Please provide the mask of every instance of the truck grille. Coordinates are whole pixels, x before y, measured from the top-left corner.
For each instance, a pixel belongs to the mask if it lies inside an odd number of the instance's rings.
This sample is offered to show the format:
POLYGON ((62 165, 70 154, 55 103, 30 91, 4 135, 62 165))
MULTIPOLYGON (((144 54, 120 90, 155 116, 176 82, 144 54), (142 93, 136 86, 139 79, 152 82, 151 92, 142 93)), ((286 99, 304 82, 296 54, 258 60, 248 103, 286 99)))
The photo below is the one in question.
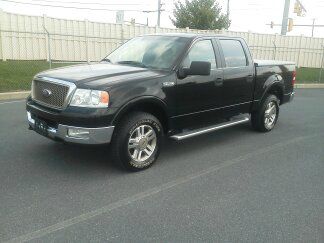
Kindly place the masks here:
POLYGON ((46 106, 58 109, 60 109, 64 108, 65 102, 67 98, 70 89, 69 85, 41 80, 35 79, 34 81, 33 79, 32 92, 32 99, 36 102, 46 106))

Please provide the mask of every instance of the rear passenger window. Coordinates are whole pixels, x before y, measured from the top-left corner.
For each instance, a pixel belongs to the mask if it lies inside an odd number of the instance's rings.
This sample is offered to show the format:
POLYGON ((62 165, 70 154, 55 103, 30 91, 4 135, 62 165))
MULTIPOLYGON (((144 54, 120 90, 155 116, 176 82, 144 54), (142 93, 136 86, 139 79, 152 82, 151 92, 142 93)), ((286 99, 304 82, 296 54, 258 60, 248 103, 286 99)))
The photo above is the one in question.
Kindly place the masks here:
POLYGON ((238 67, 247 66, 247 61, 246 56, 240 41, 236 40, 220 40, 220 42, 224 55, 226 66, 227 67, 238 67))

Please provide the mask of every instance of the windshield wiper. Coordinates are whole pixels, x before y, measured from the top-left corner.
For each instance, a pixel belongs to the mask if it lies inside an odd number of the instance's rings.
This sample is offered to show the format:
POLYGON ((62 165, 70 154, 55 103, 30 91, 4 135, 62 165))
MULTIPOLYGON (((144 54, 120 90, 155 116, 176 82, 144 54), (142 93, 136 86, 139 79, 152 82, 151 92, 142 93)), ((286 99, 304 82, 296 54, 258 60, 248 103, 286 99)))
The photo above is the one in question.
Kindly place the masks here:
POLYGON ((147 68, 147 67, 144 63, 136 61, 120 61, 116 63, 119 64, 127 64, 125 65, 129 64, 127 65, 137 66, 145 68, 147 68))

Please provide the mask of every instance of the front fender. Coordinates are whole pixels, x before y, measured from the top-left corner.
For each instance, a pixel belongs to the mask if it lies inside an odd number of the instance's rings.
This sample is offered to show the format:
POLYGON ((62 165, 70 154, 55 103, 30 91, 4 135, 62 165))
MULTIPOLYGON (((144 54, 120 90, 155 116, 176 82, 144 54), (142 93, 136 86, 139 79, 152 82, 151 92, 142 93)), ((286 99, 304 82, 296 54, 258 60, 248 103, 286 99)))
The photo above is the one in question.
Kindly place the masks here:
POLYGON ((130 112, 134 109, 133 108, 143 105, 142 106, 150 104, 159 109, 162 109, 166 116, 168 116, 168 111, 167 106, 165 102, 159 98, 155 96, 150 96, 146 95, 146 96, 137 97, 132 99, 128 101, 118 109, 114 118, 112 122, 112 124, 116 124, 116 123, 120 117, 121 117, 128 112, 130 112))

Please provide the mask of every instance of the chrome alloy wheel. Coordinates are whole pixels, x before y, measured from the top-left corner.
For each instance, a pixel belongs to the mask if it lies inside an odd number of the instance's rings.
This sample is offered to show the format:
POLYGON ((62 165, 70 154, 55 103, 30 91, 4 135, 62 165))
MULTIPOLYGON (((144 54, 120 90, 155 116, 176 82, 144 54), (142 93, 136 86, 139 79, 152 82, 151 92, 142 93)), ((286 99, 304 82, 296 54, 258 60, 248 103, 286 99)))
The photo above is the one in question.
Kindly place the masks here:
POLYGON ((277 113, 277 107, 275 102, 274 101, 270 101, 272 102, 269 102, 266 108, 264 116, 264 124, 266 128, 270 130, 271 129, 274 127, 276 121, 277 113))
POLYGON ((155 132, 153 128, 149 125, 140 125, 133 131, 129 138, 128 145, 128 150, 130 155, 135 162, 143 162, 146 160, 152 155, 155 150, 157 142, 157 137, 155 132))

